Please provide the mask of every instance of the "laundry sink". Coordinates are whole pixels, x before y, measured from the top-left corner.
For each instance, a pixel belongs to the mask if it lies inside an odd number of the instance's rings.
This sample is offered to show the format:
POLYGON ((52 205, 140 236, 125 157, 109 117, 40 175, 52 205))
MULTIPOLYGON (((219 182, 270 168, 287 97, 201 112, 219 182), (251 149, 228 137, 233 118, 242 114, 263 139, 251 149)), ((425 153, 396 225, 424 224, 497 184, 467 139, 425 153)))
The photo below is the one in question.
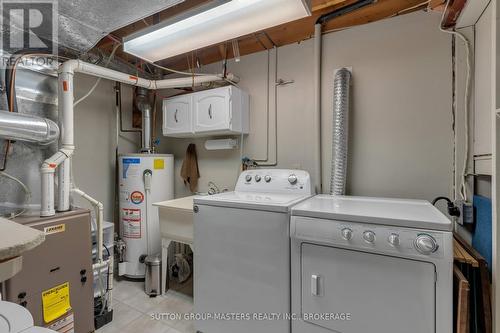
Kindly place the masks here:
POLYGON ((158 207, 159 220, 161 237, 175 241, 178 241, 183 243, 192 244, 193 240, 193 198, 196 196, 189 196, 187 197, 155 203, 153 205, 158 207))

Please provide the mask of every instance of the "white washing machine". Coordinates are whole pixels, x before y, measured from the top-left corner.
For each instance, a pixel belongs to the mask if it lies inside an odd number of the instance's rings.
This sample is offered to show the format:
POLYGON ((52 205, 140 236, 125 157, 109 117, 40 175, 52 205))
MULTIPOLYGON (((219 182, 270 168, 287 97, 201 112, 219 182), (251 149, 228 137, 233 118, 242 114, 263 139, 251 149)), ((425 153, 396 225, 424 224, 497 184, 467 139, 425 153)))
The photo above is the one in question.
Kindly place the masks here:
POLYGON ((452 333, 452 274, 453 254, 451 221, 427 201, 317 195, 293 207, 291 220, 292 300, 292 311, 298 318, 292 322, 292 333, 401 333, 452 333))
POLYGON ((211 196, 197 196, 194 200, 194 312, 204 317, 197 318, 195 325, 197 331, 205 333, 283 333, 290 332, 290 321, 286 316, 290 311, 290 244, 289 231, 291 206, 311 196, 312 192, 309 173, 299 170, 257 169, 243 172, 239 178, 234 191, 211 196))

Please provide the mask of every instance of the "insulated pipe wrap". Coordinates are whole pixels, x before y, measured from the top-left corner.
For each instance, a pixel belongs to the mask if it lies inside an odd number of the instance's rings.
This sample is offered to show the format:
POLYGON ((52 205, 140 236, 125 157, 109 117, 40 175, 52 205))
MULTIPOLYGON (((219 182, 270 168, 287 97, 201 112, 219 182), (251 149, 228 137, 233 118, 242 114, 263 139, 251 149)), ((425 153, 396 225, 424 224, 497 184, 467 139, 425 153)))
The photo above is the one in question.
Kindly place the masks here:
POLYGON ((346 68, 342 68, 336 71, 334 78, 333 109, 332 163, 331 167, 330 194, 335 195, 344 195, 345 193, 347 167, 348 141, 348 116, 349 110, 351 71, 346 68))

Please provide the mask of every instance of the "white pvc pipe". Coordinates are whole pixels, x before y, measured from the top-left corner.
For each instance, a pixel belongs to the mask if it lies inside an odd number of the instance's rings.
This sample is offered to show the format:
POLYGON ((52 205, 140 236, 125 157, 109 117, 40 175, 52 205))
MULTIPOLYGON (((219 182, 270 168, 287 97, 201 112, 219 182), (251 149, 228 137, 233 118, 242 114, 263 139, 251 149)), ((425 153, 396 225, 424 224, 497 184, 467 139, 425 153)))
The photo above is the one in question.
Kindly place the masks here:
POLYGON ((104 222, 103 211, 103 204, 90 196, 81 190, 76 188, 75 187, 72 191, 88 201, 94 206, 96 213, 96 238, 97 258, 96 263, 92 264, 93 272, 97 271, 100 276, 102 268, 107 268, 110 273, 107 277, 108 293, 107 298, 107 302, 108 310, 111 310, 113 305, 112 302, 113 276, 113 258, 111 255, 107 260, 103 260, 103 226, 104 222))
POLYGON ((314 109, 315 111, 314 118, 316 130, 316 139, 315 160, 317 161, 316 168, 316 176, 315 185, 317 193, 322 193, 322 142, 321 119, 321 68, 322 46, 322 24, 315 24, 314 43, 314 109))
POLYGON ((54 202, 54 176, 56 168, 68 158, 73 152, 62 148, 48 159, 43 162, 41 168, 41 210, 40 214, 42 217, 55 215, 54 202))
POLYGON ((84 61, 74 60, 78 64, 69 64, 67 68, 69 70, 73 69, 74 72, 78 72, 119 82, 132 85, 137 86, 143 87, 149 89, 153 89, 153 80, 149 80, 141 78, 137 76, 124 73, 120 72, 107 68, 83 62, 84 61))
MULTIPOLYGON (((58 96, 59 124, 61 132, 60 139, 60 150, 53 156, 44 162, 41 167, 42 181, 42 203, 41 216, 52 216, 55 214, 54 191, 54 186, 53 181, 55 169, 61 164, 58 174, 59 185, 58 211, 66 211, 70 209, 69 198, 71 187, 70 176, 70 172, 71 161, 64 161, 73 155, 75 149, 74 142, 74 74, 78 72, 149 89, 179 88, 211 82, 224 80, 223 76, 215 75, 198 76, 160 80, 148 80, 142 78, 84 62, 80 60, 69 60, 62 64, 59 69, 58 96), (53 163, 55 159, 57 163, 53 163)), ((233 82, 238 82, 239 78, 233 75, 228 75, 227 79, 233 82)))
POLYGON ((58 198, 57 211, 69 211, 70 207, 69 193, 71 188, 71 174, 70 176, 72 159, 68 158, 58 167, 57 171, 58 171, 57 175, 59 183, 58 186, 58 198))
POLYGON ((44 168, 42 165, 41 174, 41 186, 42 190, 41 197, 41 207, 40 216, 44 217, 51 216, 55 215, 54 202, 54 177, 55 169, 47 166, 44 168))
POLYGON ((94 206, 96 215, 96 231, 97 263, 103 263, 103 219, 104 221, 103 212, 103 204, 90 196, 78 188, 75 188, 71 191, 79 195, 86 200, 89 201, 92 206, 94 206))
MULTIPOLYGON (((60 147, 68 152, 67 157, 71 157, 74 151, 74 115, 73 111, 74 95, 74 88, 73 81, 74 73, 70 71, 59 73, 58 81, 58 112, 59 124, 61 133, 59 143, 60 147)), ((71 162, 69 158, 66 158, 61 164, 58 170, 58 181, 59 185, 58 190, 58 198, 57 211, 68 211, 70 208, 70 204, 69 195, 71 187, 70 173, 71 171, 71 162)), ((51 208, 52 212, 55 209, 51 208)))

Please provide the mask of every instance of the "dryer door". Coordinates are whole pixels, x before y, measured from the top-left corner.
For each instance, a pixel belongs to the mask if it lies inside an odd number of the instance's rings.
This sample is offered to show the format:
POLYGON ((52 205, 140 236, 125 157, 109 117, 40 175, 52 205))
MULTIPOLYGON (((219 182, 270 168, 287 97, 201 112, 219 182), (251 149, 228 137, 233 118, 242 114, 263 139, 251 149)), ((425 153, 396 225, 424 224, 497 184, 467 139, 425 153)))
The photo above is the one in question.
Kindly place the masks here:
POLYGON ((348 333, 368 332, 373 333, 435 333, 435 269, 434 264, 393 257, 304 243, 302 247, 302 314, 306 321, 337 332, 348 333))

